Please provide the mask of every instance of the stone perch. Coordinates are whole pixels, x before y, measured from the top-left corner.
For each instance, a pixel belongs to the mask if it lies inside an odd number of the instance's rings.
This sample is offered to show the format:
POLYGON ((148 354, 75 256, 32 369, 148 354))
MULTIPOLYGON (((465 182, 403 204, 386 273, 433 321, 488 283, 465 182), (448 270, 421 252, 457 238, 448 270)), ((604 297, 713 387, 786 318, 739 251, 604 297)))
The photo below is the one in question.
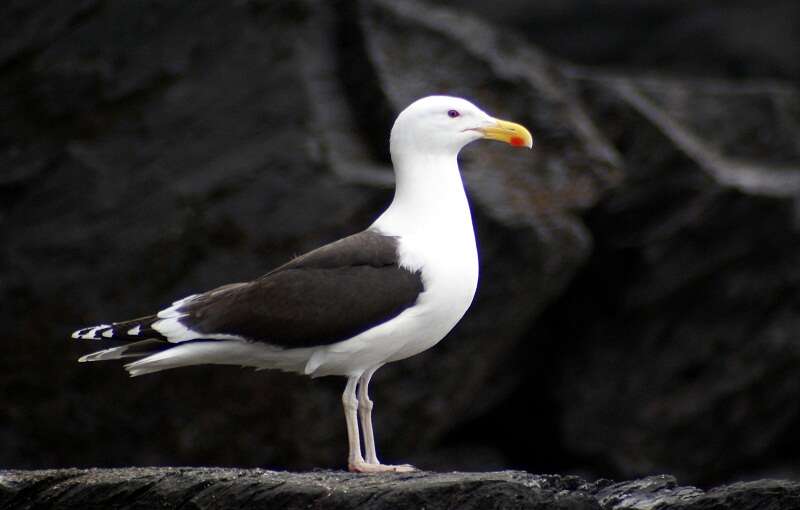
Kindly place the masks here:
POLYGON ((360 508, 401 510, 406 508, 445 509, 603 509, 612 510, 635 509, 736 509, 800 509, 800 482, 767 480, 731 484, 705 491, 692 487, 680 487, 671 476, 656 476, 620 483, 603 480, 587 482, 576 476, 536 475, 518 471, 479 473, 429 473, 360 475, 337 471, 316 471, 305 473, 278 472, 258 469, 210 468, 122 468, 118 469, 70 469, 33 471, 13 470, 0 471, 0 509, 168 509, 266 508, 297 509, 333 509, 360 508))

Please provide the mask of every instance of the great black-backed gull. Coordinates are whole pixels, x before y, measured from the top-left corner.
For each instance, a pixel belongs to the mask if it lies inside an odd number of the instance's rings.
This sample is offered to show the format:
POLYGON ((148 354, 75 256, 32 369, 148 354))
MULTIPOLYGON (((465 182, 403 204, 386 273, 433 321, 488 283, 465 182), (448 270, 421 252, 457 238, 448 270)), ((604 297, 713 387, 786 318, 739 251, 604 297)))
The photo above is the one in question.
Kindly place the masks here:
POLYGON ((74 339, 122 340, 130 343, 85 355, 79 361, 139 358, 124 366, 132 377, 178 367, 202 364, 223 364, 290 371, 313 376, 340 375, 348 378, 342 398, 349 442, 348 468, 353 472, 412 471, 411 465, 382 465, 376 455, 371 416, 373 404, 368 395, 368 385, 375 371, 385 364, 412 356, 433 347, 455 326, 472 302, 478 280, 478 260, 471 214, 458 167, 457 154, 467 144, 483 137, 531 149, 532 136, 522 125, 495 119, 464 99, 446 96, 431 96, 417 100, 398 115, 391 132, 390 147, 397 185, 391 205, 365 230, 307 253, 252 281, 226 285, 181 299, 151 316, 81 329, 71 334, 74 339), (364 441, 364 456, 360 447, 359 418, 364 441))

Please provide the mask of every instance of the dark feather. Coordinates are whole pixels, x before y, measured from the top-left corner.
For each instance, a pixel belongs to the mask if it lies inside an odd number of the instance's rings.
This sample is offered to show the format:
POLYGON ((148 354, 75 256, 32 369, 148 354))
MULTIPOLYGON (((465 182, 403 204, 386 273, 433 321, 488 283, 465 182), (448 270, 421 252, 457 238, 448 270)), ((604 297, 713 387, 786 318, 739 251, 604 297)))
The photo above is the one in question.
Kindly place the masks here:
POLYGON ((297 258, 254 281, 223 286, 198 296, 184 304, 178 311, 187 315, 179 320, 187 327, 202 334, 230 334, 287 348, 306 347, 331 344, 351 337, 392 318, 414 304, 423 287, 420 272, 412 272, 398 266, 397 239, 371 230, 366 230, 320 248, 297 258))

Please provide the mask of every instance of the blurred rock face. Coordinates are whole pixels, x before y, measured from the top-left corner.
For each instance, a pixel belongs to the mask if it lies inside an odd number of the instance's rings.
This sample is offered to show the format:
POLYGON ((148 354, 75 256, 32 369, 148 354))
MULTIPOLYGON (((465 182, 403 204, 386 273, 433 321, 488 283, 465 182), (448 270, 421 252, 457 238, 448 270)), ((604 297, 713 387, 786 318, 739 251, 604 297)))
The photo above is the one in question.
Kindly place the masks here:
POLYGON ((476 0, 456 0, 455 4, 504 26, 512 27, 553 55, 580 64, 708 77, 800 79, 800 36, 796 20, 800 18, 800 4, 791 0, 773 0, 757 3, 747 0, 731 0, 721 4, 706 0, 628 0, 609 2, 594 0, 558 0, 487 2, 476 0))
POLYGON ((770 458, 790 464, 793 454, 785 449, 796 425, 798 381, 793 374, 800 358, 797 335, 799 274, 795 262, 799 254, 795 198, 800 190, 800 133, 796 122, 800 97, 796 91, 775 86, 729 87, 719 83, 694 83, 641 79, 606 81, 589 78, 580 81, 587 103, 606 120, 603 130, 617 147, 625 147, 626 185, 610 193, 586 218, 597 242, 591 261, 542 323, 554 336, 570 338, 577 352, 562 350, 564 362, 559 377, 560 401, 572 403, 563 408, 564 435, 575 450, 602 454, 628 473, 669 469, 691 479, 736 476, 745 464, 757 465, 770 458), (638 132, 630 146, 630 130, 638 132))
POLYGON ((6 4, 0 18, 16 29, 0 43, 2 120, 0 127, 0 316, 6 326, 0 372, 2 465, 10 467, 152 464, 211 464, 297 468, 341 466, 347 452, 337 379, 320 380, 227 367, 196 367, 129 380, 117 364, 78 365, 73 360, 93 347, 66 339, 75 327, 145 314, 189 293, 257 276, 294 255, 366 227, 390 201, 392 180, 386 140, 395 114, 416 97, 436 93, 463 95, 495 115, 527 124, 535 136, 531 154, 479 142, 462 152, 462 167, 479 237, 482 277, 474 308, 451 335, 434 350, 379 371, 373 387, 379 448, 388 461, 416 461, 427 467, 474 469, 507 465, 540 470, 579 470, 601 476, 669 471, 702 482, 754 470, 785 469, 796 451, 798 342, 797 337, 797 218, 794 198, 800 190, 800 104, 797 90, 787 85, 653 77, 583 68, 552 58, 521 37, 463 13, 413 2, 247 3, 192 2, 148 6, 86 1, 63 7, 6 4))

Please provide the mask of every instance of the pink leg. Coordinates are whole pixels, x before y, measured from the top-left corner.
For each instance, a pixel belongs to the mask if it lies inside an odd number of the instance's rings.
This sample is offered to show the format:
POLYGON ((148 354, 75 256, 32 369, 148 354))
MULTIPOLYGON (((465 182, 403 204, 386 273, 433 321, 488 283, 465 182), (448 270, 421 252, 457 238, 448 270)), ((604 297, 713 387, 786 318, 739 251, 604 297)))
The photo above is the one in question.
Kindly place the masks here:
MULTIPOLYGON (((358 384, 358 398, 357 407, 364 437, 366 461, 361 458, 360 444, 358 451, 358 457, 355 462, 349 461, 348 466, 350 471, 359 472, 408 472, 416 470, 412 465, 387 465, 381 464, 377 457, 373 433, 371 411, 372 413, 373 403, 368 395, 368 388, 371 377, 379 367, 376 367, 365 372, 361 377, 358 384)), ((352 440, 351 443, 351 460, 353 456, 352 453, 352 440)), ((355 426, 356 434, 358 431, 358 425, 355 426)), ((351 429, 348 423, 348 431, 351 429)), ((348 387, 351 381, 348 380, 348 387)))
POLYGON ((356 390, 359 377, 349 377, 344 391, 342 396, 342 400, 346 422, 349 447, 348 464, 350 470, 355 472, 354 466, 358 466, 364 464, 364 460, 361 453, 360 438, 357 415, 358 403, 356 396, 356 390))

